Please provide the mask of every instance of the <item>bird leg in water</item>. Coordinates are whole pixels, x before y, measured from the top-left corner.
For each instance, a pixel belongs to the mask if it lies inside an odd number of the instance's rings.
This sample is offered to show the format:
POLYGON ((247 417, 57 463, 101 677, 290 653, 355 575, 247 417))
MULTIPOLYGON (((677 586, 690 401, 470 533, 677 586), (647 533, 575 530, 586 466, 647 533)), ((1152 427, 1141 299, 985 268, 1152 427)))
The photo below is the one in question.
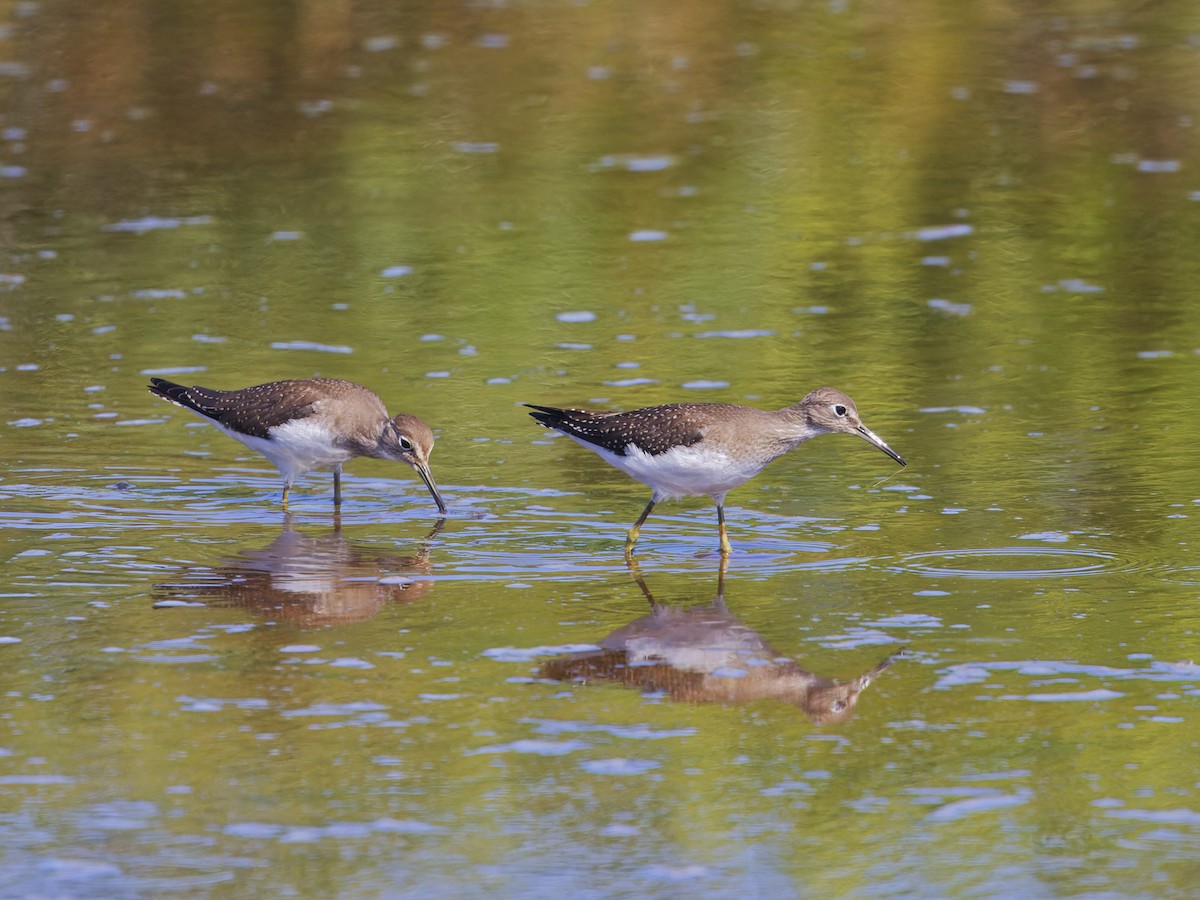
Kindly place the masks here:
POLYGON ((657 503, 653 496, 638 519, 628 533, 625 549, 627 555, 631 554, 639 535, 640 529, 657 503))

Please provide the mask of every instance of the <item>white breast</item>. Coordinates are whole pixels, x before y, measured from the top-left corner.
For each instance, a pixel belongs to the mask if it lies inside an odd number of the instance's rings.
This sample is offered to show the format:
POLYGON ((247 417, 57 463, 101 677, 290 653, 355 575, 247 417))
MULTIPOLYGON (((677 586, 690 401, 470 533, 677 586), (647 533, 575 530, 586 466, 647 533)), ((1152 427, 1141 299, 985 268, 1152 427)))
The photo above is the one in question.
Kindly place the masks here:
POLYGON ((579 439, 580 444, 597 453, 606 461, 631 477, 652 488, 656 500, 703 495, 721 495, 745 482, 761 471, 763 466, 760 460, 738 460, 712 448, 678 447, 657 455, 651 456, 630 443, 626 449, 626 455, 622 456, 579 439))
POLYGON ((289 484, 300 475, 313 469, 334 467, 352 458, 353 454, 342 448, 335 446, 327 430, 311 419, 302 419, 274 427, 269 430, 271 437, 267 439, 240 434, 218 425, 224 432, 265 457, 280 470, 289 484))

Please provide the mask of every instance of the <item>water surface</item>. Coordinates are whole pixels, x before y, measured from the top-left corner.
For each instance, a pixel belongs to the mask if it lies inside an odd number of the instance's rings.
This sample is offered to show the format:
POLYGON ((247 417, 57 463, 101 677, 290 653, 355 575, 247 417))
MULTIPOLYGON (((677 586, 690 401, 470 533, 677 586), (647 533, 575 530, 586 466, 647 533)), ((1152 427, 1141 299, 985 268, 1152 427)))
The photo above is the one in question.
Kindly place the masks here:
POLYGON ((1200 357, 1194 121, 1200 69, 1191 7, 1020 9, 998 4, 615 4, 210 4, 204 11, 67 2, 0 5, 0 588, 0 863, 13 896, 416 896, 877 896, 1188 897, 1197 881, 1198 599, 1195 384, 1200 357), (642 531, 635 573, 621 547, 648 491, 527 418, 522 402, 626 409, 683 399, 782 407, 823 383, 851 392, 869 425, 909 461, 903 470, 859 440, 832 436, 813 441, 728 496, 732 558, 720 586, 715 512, 707 498, 660 506, 642 531), (306 475, 282 512, 280 479, 264 460, 144 390, 152 375, 221 388, 317 374, 358 380, 437 429, 433 469, 451 510, 444 522, 407 468, 368 459, 349 464, 337 517, 328 473, 306 475), (649 600, 752 642, 759 657, 716 666, 725 684, 775 665, 846 685, 905 647, 833 723, 779 696, 728 702, 680 690, 719 644, 708 625, 671 639, 681 661, 662 683, 576 664, 648 624, 649 600))

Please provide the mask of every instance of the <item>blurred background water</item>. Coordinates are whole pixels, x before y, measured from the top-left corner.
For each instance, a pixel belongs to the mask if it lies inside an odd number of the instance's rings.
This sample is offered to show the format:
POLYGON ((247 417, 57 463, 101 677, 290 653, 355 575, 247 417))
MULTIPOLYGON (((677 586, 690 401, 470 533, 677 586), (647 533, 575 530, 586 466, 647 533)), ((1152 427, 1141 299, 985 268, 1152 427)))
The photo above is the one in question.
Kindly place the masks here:
POLYGON ((1197 504, 1198 284, 1200 15, 1191 4, 463 2, 0 2, 0 673, 0 856, 5 896, 470 896, 1191 897, 1200 874, 1197 504), (639 574, 626 569, 620 545, 649 492, 529 420, 519 402, 625 409, 682 399, 783 407, 823 383, 851 392, 870 426, 910 461, 904 471, 860 441, 825 436, 780 461, 727 499, 733 553, 719 606, 715 516, 706 498, 660 507, 641 534, 639 574), (327 473, 302 478, 284 516, 279 476, 265 461, 144 390, 151 374, 222 389, 311 374, 356 379, 437 429, 433 468, 451 509, 444 523, 408 469, 367 459, 349 465, 338 518, 327 473), (780 698, 732 702, 659 684, 566 666, 607 647, 653 610, 697 607, 818 679, 849 683, 904 646, 840 721, 821 724, 780 698))

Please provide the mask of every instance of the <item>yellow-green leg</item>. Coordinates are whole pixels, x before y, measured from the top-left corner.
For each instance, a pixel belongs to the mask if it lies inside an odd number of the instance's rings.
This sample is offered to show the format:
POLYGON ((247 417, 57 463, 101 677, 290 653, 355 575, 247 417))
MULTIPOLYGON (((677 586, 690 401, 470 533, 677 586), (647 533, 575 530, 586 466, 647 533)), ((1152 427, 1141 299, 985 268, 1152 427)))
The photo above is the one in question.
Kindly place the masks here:
POLYGON ((631 574, 649 603, 652 609, 657 609, 657 605, 641 572, 640 567, 635 557, 630 553, 626 553, 625 560, 628 568, 631 574))
POLYGON ((731 553, 731 546, 727 536, 724 512, 723 507, 723 502, 718 502, 717 506, 720 540, 720 552, 723 558, 731 553))
POLYGON ((653 495, 638 519, 630 530, 628 534, 625 546, 626 556, 630 555, 637 540, 642 526, 657 503, 653 495))
POLYGON ((285 512, 288 508, 288 499, 291 485, 289 482, 285 482, 285 484, 282 499, 282 507, 285 512))

